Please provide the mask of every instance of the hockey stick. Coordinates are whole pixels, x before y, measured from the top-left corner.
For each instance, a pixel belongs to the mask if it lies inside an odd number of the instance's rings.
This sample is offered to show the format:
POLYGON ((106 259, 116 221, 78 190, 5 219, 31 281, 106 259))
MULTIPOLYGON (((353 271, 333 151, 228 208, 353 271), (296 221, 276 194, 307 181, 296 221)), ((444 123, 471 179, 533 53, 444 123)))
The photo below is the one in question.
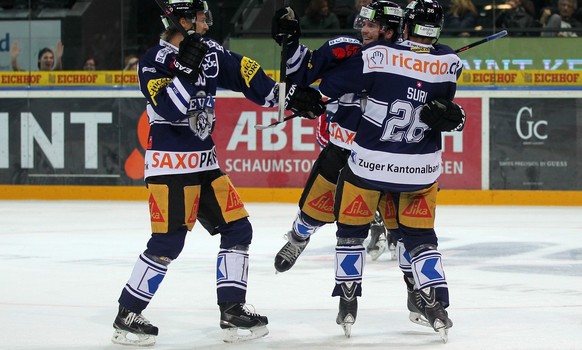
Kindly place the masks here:
MULTIPOLYGON (((302 111, 295 113, 282 119, 267 125, 254 125, 255 129, 260 130, 262 130, 273 127, 294 118, 301 116, 308 112, 302 111)), ((326 101, 325 100, 324 105, 331 103, 332 103, 338 100, 339 99, 330 99, 326 101)))
POLYGON ((155 0, 155 1, 164 13, 165 16, 174 27, 182 34, 184 38, 187 38, 189 35, 179 22, 179 20, 174 16, 173 11, 170 7, 168 7, 164 0, 155 0))
MULTIPOLYGON (((508 34, 506 30, 490 35, 485 38, 478 41, 474 42, 455 50, 455 53, 463 52, 469 49, 482 44, 488 42, 504 37, 508 34)), ((302 115, 302 114, 306 112, 298 112, 268 125, 255 125, 255 129, 259 130, 263 130, 277 125, 302 115)), ((325 102, 325 104, 331 103, 336 101, 338 99, 332 99, 325 102)), ((279 105, 281 107, 281 101, 279 105)))
POLYGON ((471 48, 482 44, 491 41, 501 38, 507 35, 509 33, 505 30, 502 31, 494 34, 493 34, 481 40, 472 43, 455 50, 455 53, 459 53, 467 50, 471 48))
MULTIPOLYGON (((284 105, 286 92, 286 72, 287 50, 287 44, 288 38, 285 34, 282 39, 281 46, 280 68, 279 79, 278 117, 278 121, 282 122, 286 119, 285 116, 285 109, 284 105)), ((284 0, 284 8, 289 7, 289 0, 284 0)))

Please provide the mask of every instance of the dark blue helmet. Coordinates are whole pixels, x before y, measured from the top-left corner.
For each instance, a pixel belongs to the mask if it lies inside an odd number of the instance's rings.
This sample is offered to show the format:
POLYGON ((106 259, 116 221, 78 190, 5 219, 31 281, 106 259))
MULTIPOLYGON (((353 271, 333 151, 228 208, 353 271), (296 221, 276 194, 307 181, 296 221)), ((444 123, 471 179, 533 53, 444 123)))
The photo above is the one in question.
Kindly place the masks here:
MULTIPOLYGON (((210 12, 206 1, 200 0, 166 0, 166 2, 172 11, 175 17, 180 18, 186 18, 192 20, 196 19, 197 12, 204 11, 206 15, 206 22, 210 27, 212 24, 212 16, 210 12)), ((167 30, 170 26, 170 24, 162 14, 162 22, 167 30)))
POLYGON ((444 23, 444 16, 442 6, 435 0, 416 0, 409 3, 404 12, 404 25, 407 25, 408 29, 407 35, 411 36, 416 36, 430 38, 438 40, 444 23))
POLYGON ((356 18, 354 22, 354 29, 361 29, 366 21, 376 21, 380 26, 380 30, 385 31, 392 28, 398 34, 403 15, 403 11, 398 4, 391 1, 379 0, 381 1, 374 1, 367 5, 362 7, 360 13, 356 18))

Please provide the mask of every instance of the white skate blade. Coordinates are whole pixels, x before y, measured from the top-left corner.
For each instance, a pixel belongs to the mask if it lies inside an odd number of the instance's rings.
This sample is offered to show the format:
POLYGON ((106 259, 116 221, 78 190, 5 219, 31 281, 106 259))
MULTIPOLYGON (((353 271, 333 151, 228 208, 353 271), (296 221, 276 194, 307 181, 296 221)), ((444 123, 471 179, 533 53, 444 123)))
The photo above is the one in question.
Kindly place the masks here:
POLYGON ((443 343, 447 343, 448 339, 448 327, 447 329, 445 325, 440 319, 436 319, 433 327, 436 332, 438 332, 443 342, 443 343))
POLYGON ((344 335, 348 338, 352 337, 351 336, 351 330, 352 326, 355 322, 355 320, 351 314, 348 314, 340 324, 344 332, 344 335))
POLYGON ((427 327, 432 327, 428 321, 421 314, 414 312, 410 312, 409 315, 409 320, 414 323, 420 325, 427 327))
POLYGON ((143 334, 136 334, 125 331, 119 329, 115 329, 114 333, 111 339, 113 343, 122 345, 141 346, 153 346, 155 343, 155 336, 151 335, 143 334))
POLYGON ((260 326, 247 329, 237 328, 231 328, 223 329, 223 341, 229 343, 235 343, 242 342, 259 338, 266 336, 269 332, 266 326, 260 326), (242 332, 239 334, 239 330, 242 332))

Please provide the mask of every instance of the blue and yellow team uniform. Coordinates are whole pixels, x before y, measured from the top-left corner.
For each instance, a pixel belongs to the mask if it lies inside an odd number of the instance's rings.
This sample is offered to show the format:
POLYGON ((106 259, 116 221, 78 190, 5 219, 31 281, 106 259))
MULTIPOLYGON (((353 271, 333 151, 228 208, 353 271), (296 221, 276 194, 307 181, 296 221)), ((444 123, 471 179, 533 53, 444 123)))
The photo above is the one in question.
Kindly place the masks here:
POLYGON ((152 234, 147 244, 147 249, 141 254, 130 278, 120 296, 119 303, 133 312, 140 313, 147 306, 165 275, 170 262, 178 257, 184 246, 186 235, 198 220, 211 234, 220 234, 221 240, 217 263, 217 291, 218 303, 245 303, 248 267, 248 248, 252 238, 252 229, 246 209, 229 178, 221 171, 212 134, 215 122, 215 98, 218 87, 243 93, 246 98, 261 106, 272 107, 277 103, 277 84, 265 74, 257 62, 227 50, 212 40, 202 39, 210 47, 204 58, 198 80, 195 84, 174 74, 174 65, 178 48, 163 40, 141 57, 138 69, 139 87, 147 101, 147 110, 150 128, 145 159, 145 179, 149 192, 149 203, 152 234))
MULTIPOLYGON (((437 98, 453 99, 456 91, 456 82, 462 71, 461 61, 452 49, 444 45, 424 45, 407 41, 397 43, 375 43, 364 47, 360 54, 330 72, 320 85, 321 92, 331 98, 337 98, 346 93, 366 93, 367 101, 353 142, 349 160, 338 181, 335 211, 338 218, 338 239, 364 239, 377 207, 388 228, 395 231, 402 239, 409 261, 399 261, 402 269, 413 273, 417 288, 436 287, 438 299, 444 307, 448 307, 448 294, 434 227, 437 187, 436 181, 441 173, 441 132, 432 130, 420 120, 420 111, 426 103, 437 98)), ((341 294, 337 286, 344 282, 354 282, 361 285, 363 264, 338 264, 336 272, 336 288, 333 295, 341 294)), ((336 252, 338 262, 354 254, 353 250, 363 249, 348 244, 344 246, 338 245, 336 252)))

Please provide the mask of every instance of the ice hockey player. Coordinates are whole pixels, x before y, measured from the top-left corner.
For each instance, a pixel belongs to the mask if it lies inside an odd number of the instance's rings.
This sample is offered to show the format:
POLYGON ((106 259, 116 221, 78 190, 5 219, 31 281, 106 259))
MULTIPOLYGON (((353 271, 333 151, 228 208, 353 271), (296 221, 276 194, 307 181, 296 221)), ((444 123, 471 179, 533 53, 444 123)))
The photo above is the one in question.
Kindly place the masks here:
POLYGON ((452 325, 446 310, 449 305, 449 295, 434 225, 438 185, 437 180, 441 172, 442 153, 441 132, 462 130, 465 120, 465 114, 461 107, 452 102, 456 91, 456 82, 462 70, 462 63, 453 50, 445 45, 435 45, 443 25, 443 8, 434 0, 410 1, 404 12, 403 27, 404 41, 397 43, 379 42, 368 46, 357 55, 332 70, 320 85, 321 93, 332 98, 338 98, 349 92, 367 92, 367 102, 353 142, 347 165, 342 171, 337 186, 335 209, 337 216, 336 274, 333 295, 341 297, 338 321, 345 315, 343 328, 350 325, 357 310, 357 297, 361 296, 364 261, 364 248, 362 244, 377 207, 381 213, 393 213, 383 217, 388 228, 396 230, 408 255, 400 264, 404 270, 409 269, 405 277, 411 277, 412 287, 418 291, 418 298, 412 302, 446 343, 449 329, 452 325))
MULTIPOLYGON (((327 106, 326 116, 329 120, 329 141, 322 150, 313 166, 299 202, 299 210, 290 230, 286 236, 288 241, 276 255, 274 265, 278 272, 287 271, 293 266, 315 232, 324 225, 335 221, 335 215, 333 211, 335 188, 340 171, 346 164, 353 138, 362 113, 361 104, 361 96, 349 92, 327 106)), ((363 46, 379 40, 396 41, 403 10, 395 3, 388 1, 376 1, 362 8, 354 23, 354 28, 359 29, 362 39, 346 36, 335 37, 324 43, 321 47, 314 51, 299 43, 300 31, 299 21, 294 10, 290 6, 277 10, 272 20, 272 36, 280 46, 283 38, 287 36, 288 54, 287 67, 287 77, 297 85, 308 86, 320 78, 324 79, 327 72, 341 64, 359 52, 363 46)), ((378 230, 381 226, 376 226, 372 233, 377 236, 371 238, 370 253, 373 259, 377 259, 386 248, 385 230, 378 230)), ((320 141, 325 142, 323 134, 320 141)))
MULTIPOLYGON (((235 342, 253 339, 267 335, 268 318, 245 308, 249 260, 248 250, 252 237, 252 229, 247 212, 228 176, 219 168, 215 145, 211 135, 215 124, 215 96, 218 87, 243 93, 247 99, 266 107, 273 107, 278 99, 278 84, 267 76, 255 60, 231 52, 212 40, 202 37, 212 23, 206 2, 199 0, 166 0, 172 14, 189 34, 186 38, 164 17, 165 30, 158 45, 152 48, 141 57, 138 70, 140 89, 146 99, 150 129, 145 159, 145 180, 149 193, 149 208, 152 233, 145 251, 139 256, 128 281, 125 285, 118 300, 119 308, 113 324, 114 332, 112 339, 113 343, 144 346, 153 345, 159 329, 150 323, 142 314, 158 289, 172 261, 178 258, 184 246, 186 236, 197 220, 212 235, 220 235, 220 247, 217 258, 216 273, 217 300, 220 313, 220 326, 224 331, 224 342, 235 342)), ((288 106, 297 109, 300 105, 289 99, 288 106)))
MULTIPOLYGON (((390 260, 394 260, 397 258, 396 253, 396 246, 397 242, 394 236, 386 227, 379 212, 375 213, 374 220, 370 225, 369 237, 370 238, 366 247, 366 252, 369 254, 373 261, 376 261, 387 249, 390 253, 390 260)), ((335 113, 331 110, 326 110, 326 113, 321 115, 317 120, 316 135, 316 140, 319 146, 323 149, 328 145, 330 137, 329 122, 335 113)), ((292 233, 290 230, 285 237, 292 233)), ((338 106, 336 108, 342 108, 344 107, 338 106)))

